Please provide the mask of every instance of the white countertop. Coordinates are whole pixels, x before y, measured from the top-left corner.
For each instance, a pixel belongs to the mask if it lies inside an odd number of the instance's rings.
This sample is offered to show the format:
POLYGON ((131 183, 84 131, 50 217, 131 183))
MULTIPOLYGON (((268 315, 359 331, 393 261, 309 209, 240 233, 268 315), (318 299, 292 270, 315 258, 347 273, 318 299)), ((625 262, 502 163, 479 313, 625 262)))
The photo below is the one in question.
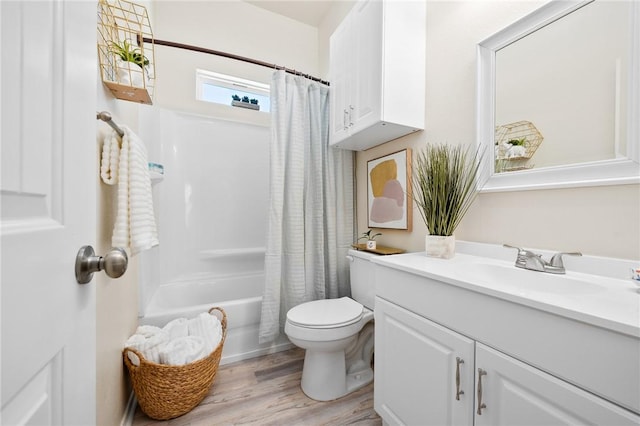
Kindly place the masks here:
MULTIPOLYGON (((453 259, 439 259, 426 257, 425 253, 411 253, 389 256, 374 257, 372 261, 380 265, 418 275, 505 300, 573 319, 635 337, 640 337, 640 295, 639 288, 631 278, 625 279, 573 271, 568 269, 566 274, 558 275, 521 269, 514 266, 515 250, 511 261, 462 253, 457 253, 453 259)), ((594 258, 594 262, 607 265, 600 270, 619 269, 633 263, 612 259, 594 258)), ((580 261, 588 264, 592 260, 585 256, 580 261)), ((624 275, 621 270, 616 276, 624 275)))

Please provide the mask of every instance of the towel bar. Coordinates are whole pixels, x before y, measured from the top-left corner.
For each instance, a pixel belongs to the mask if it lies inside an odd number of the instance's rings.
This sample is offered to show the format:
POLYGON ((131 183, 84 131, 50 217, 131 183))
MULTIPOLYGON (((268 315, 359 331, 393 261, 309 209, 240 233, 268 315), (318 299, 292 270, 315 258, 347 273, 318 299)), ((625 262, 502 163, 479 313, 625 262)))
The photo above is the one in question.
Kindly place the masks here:
POLYGON ((113 122, 112 117, 110 113, 106 111, 101 111, 103 112, 97 112, 97 119, 104 121, 116 131, 120 137, 124 137, 124 131, 117 125, 113 122))

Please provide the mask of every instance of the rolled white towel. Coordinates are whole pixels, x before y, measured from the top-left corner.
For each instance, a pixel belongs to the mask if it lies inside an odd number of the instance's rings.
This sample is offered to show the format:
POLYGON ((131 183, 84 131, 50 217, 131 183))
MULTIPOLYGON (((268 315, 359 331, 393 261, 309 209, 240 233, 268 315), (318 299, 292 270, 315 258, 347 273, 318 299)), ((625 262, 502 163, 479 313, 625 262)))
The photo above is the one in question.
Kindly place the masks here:
POLYGON ((188 330, 188 320, 185 318, 178 318, 171 321, 164 326, 163 329, 169 336, 170 340, 173 340, 178 338, 185 337, 189 335, 188 330))
MULTIPOLYGON (((160 351, 169 341, 169 337, 167 333, 156 327, 150 326, 142 326, 137 329, 143 332, 137 333, 130 337, 125 343, 125 347, 131 348, 136 350, 142 354, 146 360, 157 363, 160 363, 160 351), (154 329, 160 330, 156 332, 154 329)), ((130 360, 136 365, 139 365, 133 358, 131 354, 128 354, 130 360)))
POLYGON ((203 338, 205 343, 205 349, 206 355, 209 355, 217 346, 221 340, 222 336, 222 325, 217 317, 206 312, 205 312, 192 319, 188 323, 189 336, 199 336, 203 338))
POLYGON ((142 353, 147 360, 157 363, 160 363, 160 352, 163 348, 169 341, 168 335, 164 332, 160 332, 148 338, 142 349, 142 353))
POLYGON ((204 349, 204 338, 197 336, 187 336, 178 338, 167 343, 160 352, 160 363, 168 365, 184 365, 205 357, 206 355, 204 349))
POLYGON ((162 329, 158 327, 149 325, 140 325, 136 330, 135 334, 141 335, 147 338, 148 338, 163 331, 162 330, 162 329))

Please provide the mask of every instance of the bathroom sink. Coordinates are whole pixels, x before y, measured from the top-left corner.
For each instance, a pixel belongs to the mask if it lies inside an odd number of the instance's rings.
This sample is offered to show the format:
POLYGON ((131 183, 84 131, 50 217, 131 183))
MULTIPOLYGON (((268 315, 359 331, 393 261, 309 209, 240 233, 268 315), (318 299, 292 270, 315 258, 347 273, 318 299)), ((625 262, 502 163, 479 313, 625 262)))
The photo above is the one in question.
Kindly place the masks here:
MULTIPOLYGON (((532 292, 541 293, 564 294, 591 294, 606 291, 607 287, 602 283, 598 283, 596 279, 578 278, 569 275, 561 274, 553 274, 522 269, 511 265, 506 265, 494 263, 486 263, 472 262, 468 264, 464 273, 469 274, 478 282, 483 282, 488 284, 497 283, 504 283, 520 293, 527 293, 532 292)), ((601 276, 602 280, 608 279, 601 276)))

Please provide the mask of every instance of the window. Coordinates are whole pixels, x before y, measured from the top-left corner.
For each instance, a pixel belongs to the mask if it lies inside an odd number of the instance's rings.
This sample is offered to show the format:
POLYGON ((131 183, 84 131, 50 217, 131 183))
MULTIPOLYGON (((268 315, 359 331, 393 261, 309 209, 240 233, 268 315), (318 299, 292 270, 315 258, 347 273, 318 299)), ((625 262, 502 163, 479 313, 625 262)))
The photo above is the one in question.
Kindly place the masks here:
POLYGON ((197 69, 196 72, 196 99, 208 102, 217 103, 230 106, 232 101, 232 96, 236 95, 241 99, 245 97, 257 100, 261 112, 270 112, 270 85, 213 72, 197 69))

